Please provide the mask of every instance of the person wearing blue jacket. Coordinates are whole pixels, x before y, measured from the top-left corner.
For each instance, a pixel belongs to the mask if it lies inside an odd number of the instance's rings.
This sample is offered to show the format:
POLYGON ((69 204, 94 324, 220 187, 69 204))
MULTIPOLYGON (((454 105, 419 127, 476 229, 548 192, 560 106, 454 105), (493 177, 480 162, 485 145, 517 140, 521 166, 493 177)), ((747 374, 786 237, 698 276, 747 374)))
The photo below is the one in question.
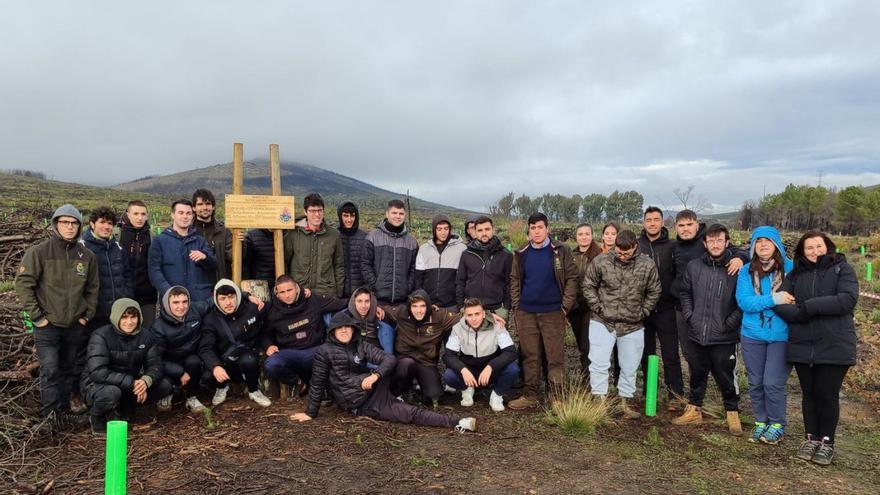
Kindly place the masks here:
POLYGON ((79 242, 94 254, 98 263, 99 275, 99 292, 97 309, 94 317, 90 322, 90 329, 95 329, 111 323, 110 318, 111 307, 117 299, 133 297, 132 274, 126 255, 113 232, 117 217, 116 213, 109 207, 99 207, 90 212, 89 229, 84 231, 79 242))
POLYGON ((203 236, 199 234, 193 226, 193 212, 192 203, 187 200, 177 200, 172 205, 172 224, 153 240, 150 247, 148 264, 150 281, 159 293, 163 294, 174 285, 181 285, 189 291, 192 300, 202 300, 211 299, 216 258, 214 253, 203 236))
POLYGON ((794 296, 781 290, 785 275, 793 269, 793 262, 786 255, 779 231, 774 227, 760 226, 752 233, 750 245, 750 262, 740 270, 737 281, 736 300, 743 312, 741 331, 741 349, 748 376, 750 397, 756 424, 748 441, 776 444, 783 438, 786 421, 786 383, 791 368, 786 359, 786 348, 788 337, 788 324, 773 311, 777 305, 794 304, 794 296))

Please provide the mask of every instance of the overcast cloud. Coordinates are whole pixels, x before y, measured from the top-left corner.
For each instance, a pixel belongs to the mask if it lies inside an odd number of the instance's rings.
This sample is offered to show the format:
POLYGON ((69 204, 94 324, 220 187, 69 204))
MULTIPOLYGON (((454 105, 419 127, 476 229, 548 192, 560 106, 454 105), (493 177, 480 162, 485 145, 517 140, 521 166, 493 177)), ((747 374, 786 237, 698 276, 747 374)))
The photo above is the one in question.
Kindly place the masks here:
POLYGON ((506 192, 582 194, 637 188, 649 203, 676 206, 672 189, 692 184, 722 211, 793 182, 831 185, 880 184, 880 1, 558 2, 470 1, 436 2, 195 2, 15 2, 4 5, 0 49, 0 168, 39 169, 60 180, 107 184, 230 161, 233 141, 245 142, 245 157, 265 156, 268 143, 280 143, 282 160, 296 160, 339 172, 386 188, 461 207, 484 207, 506 192))

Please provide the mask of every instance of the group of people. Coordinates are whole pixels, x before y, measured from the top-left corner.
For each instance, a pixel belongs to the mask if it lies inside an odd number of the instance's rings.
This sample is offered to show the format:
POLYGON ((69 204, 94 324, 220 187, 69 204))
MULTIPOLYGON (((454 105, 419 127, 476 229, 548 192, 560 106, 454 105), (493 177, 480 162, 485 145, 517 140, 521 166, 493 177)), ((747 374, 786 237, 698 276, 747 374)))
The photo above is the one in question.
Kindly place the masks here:
POLYGON ((347 411, 383 420, 475 430, 475 418, 444 415, 436 410, 444 390, 460 393, 462 406, 473 407, 478 389, 486 390, 491 411, 527 409, 560 399, 566 373, 564 345, 566 326, 572 327, 591 393, 604 400, 614 377, 621 415, 635 419, 638 371, 660 343, 668 408, 678 426, 701 423, 703 402, 710 373, 720 389, 731 434, 742 435, 735 368, 740 345, 756 422, 749 440, 776 445, 783 437, 786 424, 786 379, 794 365, 802 387, 806 436, 797 456, 823 465, 831 462, 839 412, 838 394, 848 368, 856 363, 853 311, 859 291, 855 273, 825 233, 806 232, 789 260, 777 229, 768 226, 754 230, 748 251, 731 246, 729 231, 720 224, 705 227, 689 209, 675 215, 675 239, 670 238, 660 208, 647 207, 640 236, 612 222, 604 226, 598 243, 589 224, 577 226, 574 249, 552 238, 548 217, 536 212, 528 218, 528 243, 510 252, 502 246, 489 216, 469 217, 461 239, 447 216, 438 213, 432 220, 431 238, 420 245, 407 230, 405 203, 390 200, 383 220, 369 233, 359 228, 360 212, 352 201, 337 207, 338 226, 332 229, 324 219, 324 200, 316 193, 303 198, 305 217, 283 235, 285 274, 276 278, 272 231, 256 229, 237 239, 216 218, 213 193, 199 188, 191 199, 173 202, 170 226, 153 238, 146 203, 132 200, 120 220, 110 207, 91 210, 86 231, 79 210, 67 204, 54 211, 50 238, 28 249, 16 277, 17 294, 33 322, 44 412, 60 422, 90 422, 93 432, 102 434, 109 416, 131 417, 139 403, 155 402, 160 411, 172 410, 175 393, 184 397, 188 410, 203 411, 202 393, 213 391, 212 406, 225 402, 231 382, 244 382, 249 398, 264 408, 272 404, 260 388, 261 373, 307 398, 307 408, 292 419, 313 420, 328 399, 347 411), (229 279, 232 242, 243 242, 245 278, 265 280, 272 293, 267 302, 248 294, 229 279), (689 393, 685 395, 681 354, 689 367, 689 393), (518 399, 508 396, 521 387, 518 399))

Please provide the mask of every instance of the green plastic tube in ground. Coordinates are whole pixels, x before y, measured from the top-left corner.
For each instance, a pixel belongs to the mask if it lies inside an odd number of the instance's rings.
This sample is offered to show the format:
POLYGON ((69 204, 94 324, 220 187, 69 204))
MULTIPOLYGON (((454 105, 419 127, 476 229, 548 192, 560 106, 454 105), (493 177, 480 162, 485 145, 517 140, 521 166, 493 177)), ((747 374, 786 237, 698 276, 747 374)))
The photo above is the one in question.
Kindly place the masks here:
POLYGON ((648 355, 648 367, 646 383, 646 399, 645 412, 646 416, 651 417, 656 416, 658 385, 658 377, 659 359, 657 355, 648 355))
POLYGON ((127 421, 109 421, 107 424, 106 443, 105 476, 105 495, 125 495, 127 483, 127 421))
POLYGON ((865 254, 866 250, 865 246, 863 245, 861 246, 860 247, 860 254, 863 255, 865 254))
POLYGON ((866 266, 866 281, 872 281, 873 275, 873 264, 872 262, 868 262, 866 266))

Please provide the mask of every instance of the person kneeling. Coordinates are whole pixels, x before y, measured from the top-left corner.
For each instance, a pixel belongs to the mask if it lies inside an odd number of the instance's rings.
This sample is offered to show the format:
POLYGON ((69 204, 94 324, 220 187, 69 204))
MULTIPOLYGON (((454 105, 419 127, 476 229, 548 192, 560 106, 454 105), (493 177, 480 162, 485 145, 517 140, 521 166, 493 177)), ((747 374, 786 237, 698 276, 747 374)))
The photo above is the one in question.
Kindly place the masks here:
POLYGON ((480 299, 470 298, 464 301, 464 318, 455 325, 447 342, 443 359, 447 367, 443 377, 446 384, 462 392, 461 406, 472 407, 475 388, 493 386, 489 401, 490 408, 496 412, 504 411, 503 396, 512 386, 520 372, 517 362, 517 351, 507 329, 487 317, 480 299))
POLYGON ((260 372, 257 347, 263 323, 263 319, 256 304, 249 300, 243 300, 241 291, 231 280, 221 279, 214 287, 214 308, 205 318, 199 349, 199 354, 205 365, 203 383, 210 388, 216 388, 212 403, 216 407, 226 400, 230 381, 244 381, 247 385, 248 397, 262 407, 270 407, 271 401, 259 390, 259 376, 260 372))
POLYGON ((131 299, 123 298, 115 301, 111 307, 110 324, 93 331, 87 347, 87 368, 83 374, 81 387, 90 410, 90 421, 92 432, 97 435, 105 434, 107 415, 117 409, 121 418, 130 419, 137 405, 156 400, 169 394, 172 389, 171 383, 162 376, 162 364, 161 351, 150 332, 142 331, 141 324, 143 319, 138 303, 131 299))
POLYGON ((327 340, 316 353, 310 386, 308 407, 305 412, 292 415, 291 420, 306 421, 317 418, 324 392, 328 389, 335 402, 342 408, 374 419, 427 426, 454 427, 460 431, 476 431, 476 419, 471 417, 459 419, 423 409, 396 399, 390 393, 391 374, 396 364, 396 357, 359 338, 354 329, 358 322, 344 311, 335 314, 331 320, 327 340), (374 369, 369 369, 368 362, 378 366, 374 369))

